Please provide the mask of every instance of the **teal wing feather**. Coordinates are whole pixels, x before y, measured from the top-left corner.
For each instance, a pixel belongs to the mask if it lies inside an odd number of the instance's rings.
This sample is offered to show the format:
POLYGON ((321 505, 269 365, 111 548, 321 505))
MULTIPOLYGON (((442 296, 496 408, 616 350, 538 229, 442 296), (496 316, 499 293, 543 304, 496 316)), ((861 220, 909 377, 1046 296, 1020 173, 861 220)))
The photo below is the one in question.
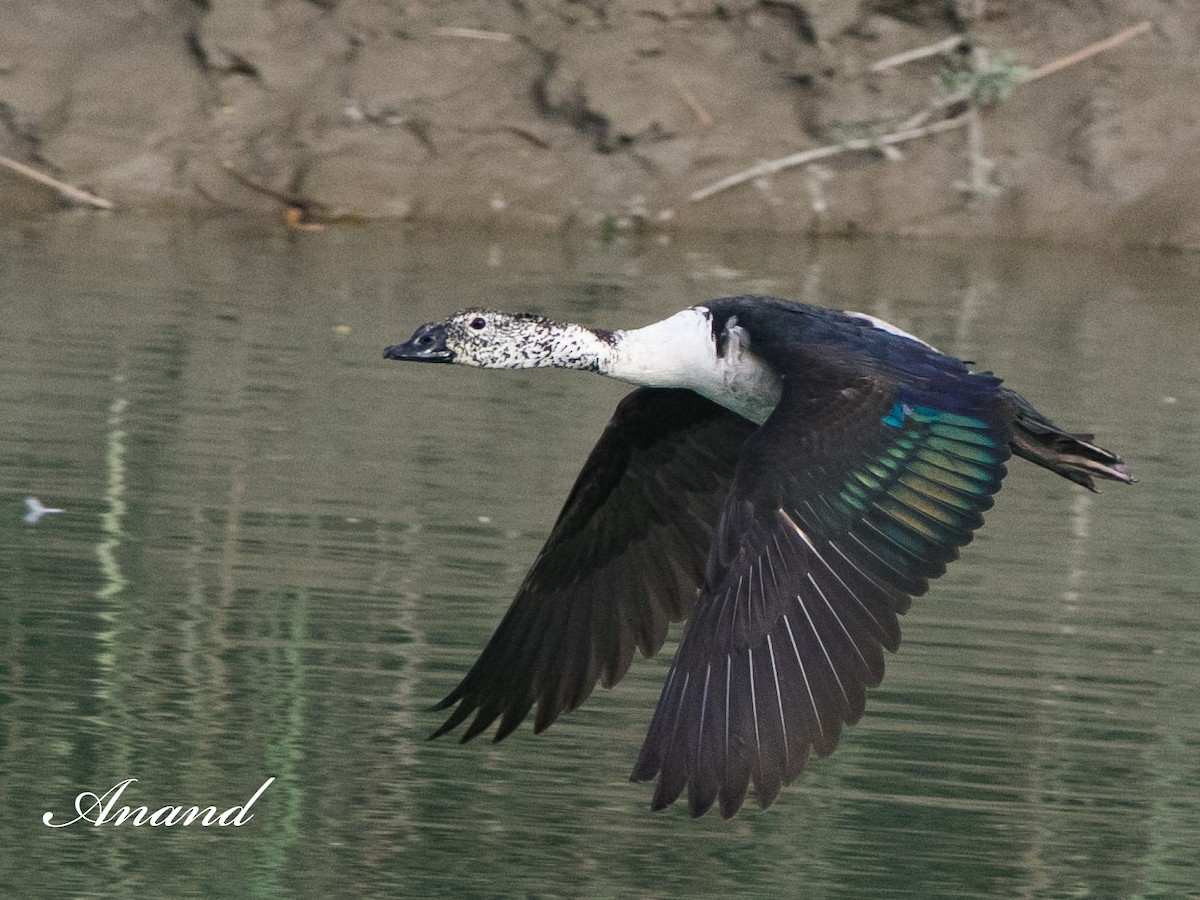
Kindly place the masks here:
POLYGON ((937 359, 904 381, 887 372, 841 377, 834 368, 787 377, 779 407, 746 443, 710 549, 704 585, 674 661, 632 778, 658 780, 653 807, 664 808, 687 789, 691 814, 701 815, 718 799, 723 816, 737 812, 752 781, 760 805, 769 805, 782 785, 798 775, 810 755, 831 753, 844 725, 855 722, 863 710, 866 689, 883 679, 883 650, 895 651, 899 641, 898 617, 971 538, 1000 485, 1009 451, 1008 418, 997 401, 1000 381, 990 376, 969 374, 960 362, 937 359))

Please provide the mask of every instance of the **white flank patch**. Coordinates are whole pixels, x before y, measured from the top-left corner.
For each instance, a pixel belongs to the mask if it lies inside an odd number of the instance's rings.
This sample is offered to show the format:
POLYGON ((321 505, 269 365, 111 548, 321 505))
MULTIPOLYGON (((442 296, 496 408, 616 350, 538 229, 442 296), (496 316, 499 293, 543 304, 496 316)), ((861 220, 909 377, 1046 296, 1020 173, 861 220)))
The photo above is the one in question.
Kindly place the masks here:
POLYGON ((855 311, 846 311, 846 315, 865 321, 874 327, 887 333, 913 341, 935 352, 941 352, 927 342, 913 335, 882 319, 863 313, 855 311))

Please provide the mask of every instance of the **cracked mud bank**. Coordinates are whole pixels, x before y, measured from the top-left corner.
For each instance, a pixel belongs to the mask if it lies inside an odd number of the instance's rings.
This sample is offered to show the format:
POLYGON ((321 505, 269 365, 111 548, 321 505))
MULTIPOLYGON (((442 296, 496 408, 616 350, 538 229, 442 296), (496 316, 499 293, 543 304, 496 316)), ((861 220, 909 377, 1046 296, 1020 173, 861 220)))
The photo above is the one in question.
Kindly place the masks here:
MULTIPOLYGON (((1200 247, 1200 5, 1165 0, 709 0, 463 0, 437 3, 375 0, 47 0, 5 5, 0 30, 0 153, 108 198, 121 209, 231 211, 277 215, 290 206, 317 220, 389 218, 549 229, 612 227, 739 229, 828 233, 867 232, 1200 247), (939 79, 971 55, 964 49, 873 72, 875 62, 961 33, 993 58, 1006 51, 1031 70, 1143 21, 1150 24, 1137 38, 1033 83, 983 110, 973 161, 965 128, 918 138, 890 153, 853 151, 759 179, 694 203, 692 193, 763 160, 894 132, 945 93, 939 79)), ((37 216, 56 207, 54 193, 0 170, 0 216, 37 216)))

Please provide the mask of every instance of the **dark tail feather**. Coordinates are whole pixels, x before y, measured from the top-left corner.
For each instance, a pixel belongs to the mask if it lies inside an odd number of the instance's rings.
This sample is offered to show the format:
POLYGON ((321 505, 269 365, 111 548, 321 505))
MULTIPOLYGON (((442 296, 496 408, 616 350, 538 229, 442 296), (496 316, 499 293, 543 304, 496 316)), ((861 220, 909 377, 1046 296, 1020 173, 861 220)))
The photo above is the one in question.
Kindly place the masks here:
POLYGON ((1011 448, 1014 453, 1091 490, 1096 491, 1093 476, 1127 483, 1134 482, 1120 456, 1091 443, 1094 435, 1066 433, 1040 413, 1022 397, 1014 391, 1003 389, 1003 393, 1015 412, 1012 429, 1011 448))

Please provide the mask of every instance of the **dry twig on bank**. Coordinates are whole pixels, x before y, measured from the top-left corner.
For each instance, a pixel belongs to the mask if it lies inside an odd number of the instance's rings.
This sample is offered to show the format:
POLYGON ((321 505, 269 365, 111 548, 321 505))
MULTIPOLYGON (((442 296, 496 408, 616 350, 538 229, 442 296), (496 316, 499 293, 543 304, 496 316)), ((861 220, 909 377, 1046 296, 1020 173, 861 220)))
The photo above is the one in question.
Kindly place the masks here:
MULTIPOLYGON (((762 177, 846 152, 880 150, 921 137, 972 125, 972 185, 977 185, 984 176, 978 102, 973 102, 970 94, 954 93, 949 99, 954 101, 963 100, 968 103, 968 111, 925 125, 927 119, 948 105, 948 97, 933 101, 930 106, 909 117, 897 131, 874 138, 861 138, 800 152, 779 159, 766 161, 721 179, 693 193, 690 198, 691 202, 700 202, 718 193, 762 177)), ((1030 83, 1116 47, 1153 28, 1148 20, 1138 24, 1053 61, 1021 76, 1019 84, 1030 83)), ((956 49, 963 43, 962 38, 949 38, 930 45, 886 58, 873 65, 870 71, 879 72, 912 61, 956 49)), ((976 59, 986 60, 986 56, 976 55, 976 59)))
POLYGON ((708 127, 713 123, 712 117, 692 92, 687 89, 673 74, 670 79, 673 85, 685 103, 703 126, 708 127))
POLYGON ((465 27, 444 26, 433 29, 436 36, 480 40, 486 40, 498 42, 508 42, 514 39, 512 34, 504 32, 498 32, 465 27))
POLYGON ((110 210, 114 209, 114 204, 110 201, 84 190, 73 186, 8 157, 0 155, 0 165, 25 178, 53 189, 59 196, 68 201, 101 209, 110 210))
POLYGON ((869 67, 870 72, 877 73, 921 59, 950 52, 965 44, 967 40, 962 34, 953 36, 925 46, 900 53, 876 62, 869 67))
POLYGON ((1151 30, 1153 24, 1147 20, 1111 36, 1044 65, 1030 72, 1023 81, 1026 83, 1035 81, 1108 50, 1112 49, 1145 32, 1151 30))
POLYGON ((876 138, 862 138, 849 140, 842 143, 805 151, 779 159, 764 162, 723 179, 690 195, 692 202, 698 202, 720 192, 749 181, 817 160, 852 151, 867 151, 903 143, 918 138, 962 127, 968 123, 966 113, 948 119, 944 119, 924 126, 896 132, 876 138))

